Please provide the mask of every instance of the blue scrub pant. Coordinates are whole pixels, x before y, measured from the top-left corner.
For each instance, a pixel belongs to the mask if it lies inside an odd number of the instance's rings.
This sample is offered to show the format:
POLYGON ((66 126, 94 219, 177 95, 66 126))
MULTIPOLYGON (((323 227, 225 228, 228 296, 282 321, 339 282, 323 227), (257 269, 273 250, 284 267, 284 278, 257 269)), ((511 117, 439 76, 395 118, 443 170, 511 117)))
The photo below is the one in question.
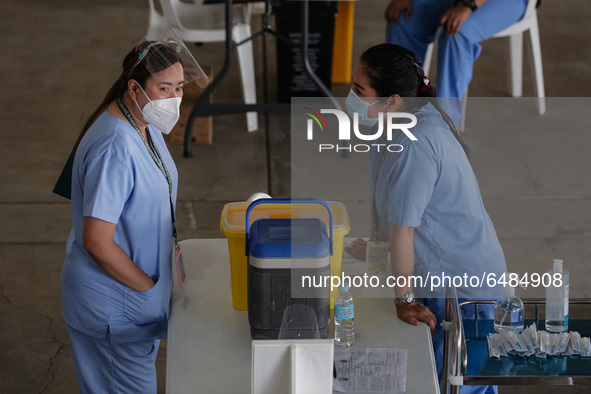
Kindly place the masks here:
MULTIPOLYGON (((440 324, 445 318, 445 299, 441 298, 428 298, 423 300, 424 303, 431 311, 436 316, 438 324, 434 336, 432 337, 434 353, 440 386, 441 388, 443 373, 444 331, 440 324)), ((497 386, 462 386, 460 390, 462 394, 470 393, 471 394, 498 394, 497 386)), ((484 306, 479 306, 479 319, 493 319, 494 315, 494 309, 491 304, 490 307, 484 306)), ((463 319, 474 319, 474 307, 470 305, 465 305, 462 309, 462 315, 463 319)), ((462 298, 460 302, 464 301, 462 298)))
POLYGON ((85 334, 69 327, 69 331, 78 385, 81 394, 92 393, 112 393, 157 394, 157 387, 155 362, 160 340, 153 340, 128 343, 112 343, 109 335, 105 338, 96 338, 85 334))
MULTIPOLYGON (((473 64, 481 50, 481 42, 489 38, 520 20, 525 11, 527 0, 489 0, 470 15, 460 28, 458 34, 449 36, 443 32, 439 37, 437 61, 437 96, 459 98, 451 101, 444 107, 456 124, 460 122, 462 111, 460 98, 464 97, 466 91, 472 78, 473 64)), ((412 0, 412 8, 408 21, 401 12, 398 24, 388 24, 386 32, 386 42, 396 44, 411 50, 423 62, 427 47, 434 39, 435 34, 440 25, 440 20, 443 15, 455 2, 447 0, 412 0)))

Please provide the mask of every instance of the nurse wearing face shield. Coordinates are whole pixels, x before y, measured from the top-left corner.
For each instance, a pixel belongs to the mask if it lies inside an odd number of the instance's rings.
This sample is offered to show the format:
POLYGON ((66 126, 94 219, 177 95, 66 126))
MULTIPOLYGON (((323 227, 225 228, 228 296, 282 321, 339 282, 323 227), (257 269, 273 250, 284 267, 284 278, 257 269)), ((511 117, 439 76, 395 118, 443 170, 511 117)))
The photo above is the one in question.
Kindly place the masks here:
POLYGON ((202 86, 209 81, 181 41, 171 31, 169 36, 159 41, 143 41, 125 56, 120 77, 115 82, 100 105, 90 117, 79 136, 73 163, 71 189, 71 207, 73 226, 69 236, 62 274, 62 299, 64 320, 68 326, 80 393, 104 393, 121 392, 156 393, 156 378, 155 361, 160 341, 166 334, 173 283, 171 257, 176 240, 175 217, 178 178, 176 167, 161 134, 171 131, 178 119, 184 84, 195 81, 202 86))
MULTIPOLYGON (((443 351, 443 331, 440 324, 444 317, 445 287, 456 287, 460 298, 496 298, 504 294, 499 285, 479 284, 472 280, 459 283, 457 279, 482 277, 483 273, 494 274, 498 279, 506 270, 505 258, 492 222, 484 207, 476 178, 468 159, 468 151, 449 116, 442 110, 434 88, 430 84, 414 54, 398 45, 382 44, 368 49, 361 57, 352 74, 353 86, 346 102, 350 114, 359 113, 359 121, 375 129, 379 116, 387 116, 388 112, 413 113, 418 123, 410 130, 417 140, 412 140, 403 133, 393 133, 391 143, 402 145, 403 150, 394 153, 374 148, 370 153, 369 187, 372 200, 372 229, 371 240, 388 241, 390 248, 390 261, 393 276, 409 278, 414 275, 426 279, 436 277, 456 278, 452 283, 429 281, 398 281, 394 290, 396 312, 399 318, 415 326, 424 321, 431 328, 436 362, 441 382, 443 351)), ((364 261, 367 246, 363 239, 356 239, 346 251, 364 261)), ((495 392, 495 387, 470 387, 473 392, 495 392)), ((480 317, 492 317, 491 311, 484 308, 480 317)), ((464 311, 464 317, 475 317, 471 308, 464 311)))

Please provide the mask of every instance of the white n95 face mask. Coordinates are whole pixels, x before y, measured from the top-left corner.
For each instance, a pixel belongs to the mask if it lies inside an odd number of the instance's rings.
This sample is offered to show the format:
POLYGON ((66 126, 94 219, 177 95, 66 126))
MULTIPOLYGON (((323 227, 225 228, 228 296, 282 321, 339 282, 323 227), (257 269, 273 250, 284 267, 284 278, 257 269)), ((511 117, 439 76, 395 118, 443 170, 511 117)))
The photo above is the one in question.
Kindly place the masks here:
POLYGON ((181 97, 176 97, 163 99, 151 100, 150 99, 140 86, 140 88, 148 100, 148 102, 142 110, 136 100, 135 103, 142 114, 146 122, 154 126, 164 134, 169 134, 178 121, 180 114, 180 106, 182 99, 181 97))
POLYGON ((358 113, 358 124, 363 125, 370 127, 378 122, 378 118, 368 118, 368 110, 370 106, 378 102, 382 101, 382 98, 370 103, 362 99, 351 89, 349 93, 345 103, 347 110, 349 114, 353 119, 354 113, 358 113))

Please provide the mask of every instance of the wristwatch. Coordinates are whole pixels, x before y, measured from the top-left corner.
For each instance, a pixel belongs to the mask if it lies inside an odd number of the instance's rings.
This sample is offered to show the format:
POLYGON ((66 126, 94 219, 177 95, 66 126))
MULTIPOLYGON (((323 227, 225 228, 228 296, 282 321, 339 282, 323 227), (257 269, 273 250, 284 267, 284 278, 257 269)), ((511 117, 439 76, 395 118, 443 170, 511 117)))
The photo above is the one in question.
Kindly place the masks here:
POLYGON ((472 13, 473 12, 478 8, 478 6, 475 1, 476 0, 463 0, 463 5, 471 9, 472 13))
POLYGON ((407 292, 407 293, 400 297, 395 297, 394 301, 396 305, 402 303, 413 303, 415 302, 415 298, 413 292, 411 291, 407 292))

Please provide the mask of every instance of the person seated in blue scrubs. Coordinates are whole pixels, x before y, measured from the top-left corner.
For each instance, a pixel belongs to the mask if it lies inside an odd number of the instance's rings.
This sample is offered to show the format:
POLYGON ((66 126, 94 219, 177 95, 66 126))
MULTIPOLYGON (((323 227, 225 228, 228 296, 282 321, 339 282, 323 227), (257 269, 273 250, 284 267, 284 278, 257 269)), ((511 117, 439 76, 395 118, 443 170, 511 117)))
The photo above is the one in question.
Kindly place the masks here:
POLYGON ((161 134, 169 133, 178 120, 183 87, 189 81, 206 77, 181 41, 166 40, 162 41, 144 41, 130 51, 123 60, 123 70, 80 134, 75 150, 71 187, 71 209, 73 226, 69 236, 62 274, 63 317, 68 327, 80 393, 157 393, 155 362, 160 340, 166 336, 173 281, 171 257, 176 240, 174 213, 177 195, 178 172, 161 134))
POLYGON ((420 60, 424 62, 427 46, 434 41, 437 30, 441 26, 443 31, 438 40, 437 69, 437 92, 440 97, 459 98, 454 100, 448 100, 445 107, 456 124, 460 121, 462 115, 461 100, 464 96, 472 78, 473 64, 480 54, 482 42, 515 23, 523 17, 528 0, 391 0, 384 13, 387 23, 386 42, 400 45, 414 53, 420 60))
MULTIPOLYGON (((411 324, 427 323, 432 331, 435 356, 440 382, 442 378, 443 344, 443 329, 439 325, 444 319, 444 302, 448 285, 427 280, 434 277, 462 278, 462 283, 452 280, 460 298, 481 298, 496 299, 504 294, 501 285, 491 282, 477 283, 484 273, 499 279, 507 270, 503 251, 492 222, 484 206, 475 175, 468 159, 468 151, 449 116, 443 111, 436 97, 436 91, 429 81, 414 54, 401 46, 390 44, 381 44, 370 48, 363 53, 352 72, 352 87, 346 102, 349 115, 358 114, 359 123, 370 127, 374 134, 391 113, 413 114, 418 122, 410 130, 416 140, 412 140, 403 132, 393 132, 390 141, 385 131, 378 143, 373 145, 369 160, 369 183, 372 202, 372 234, 370 240, 389 241, 392 275, 396 277, 418 276, 426 280, 422 285, 407 281, 407 286, 394 288, 397 317, 411 324), (398 143, 402 148, 394 152, 378 147, 398 143)), ((361 238, 354 241, 346 251, 364 261, 367 243, 361 238)), ((495 392, 493 387, 475 387, 472 392, 495 392)), ((483 308, 480 317, 492 319, 492 310, 483 308)), ((464 318, 474 313, 472 308, 464 311, 464 318)))

